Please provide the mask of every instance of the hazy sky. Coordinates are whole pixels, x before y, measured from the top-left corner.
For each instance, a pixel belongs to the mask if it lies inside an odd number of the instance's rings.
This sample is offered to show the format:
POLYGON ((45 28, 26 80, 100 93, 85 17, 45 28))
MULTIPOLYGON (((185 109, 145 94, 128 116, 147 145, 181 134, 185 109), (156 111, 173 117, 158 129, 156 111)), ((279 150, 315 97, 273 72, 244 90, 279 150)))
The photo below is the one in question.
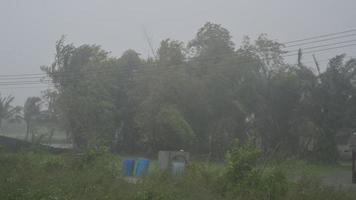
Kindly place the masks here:
MULTIPOLYGON (((130 48, 134 49, 144 55, 149 55, 149 49, 144 37, 143 28, 144 26, 156 48, 161 40, 167 38, 177 39, 186 42, 193 38, 198 29, 207 21, 221 24, 231 32, 237 45, 245 34, 253 38, 262 33, 266 33, 273 39, 283 42, 327 33, 331 33, 356 28, 356 0, 200 0, 132 0, 128 1, 112 0, 0 0, 0 75, 7 74, 40 73, 39 66, 49 64, 53 61, 55 41, 63 34, 67 35, 67 40, 77 45, 85 43, 101 45, 105 50, 111 51, 113 56, 120 56, 123 51, 130 48)), ((22 104, 26 97, 40 94, 40 88, 14 88, 20 86, 0 86, 0 94, 12 94, 17 98, 16 103, 22 104)), ((352 47, 316 55, 322 59, 337 53, 345 52, 352 56, 356 56, 356 47, 352 47)), ((305 60, 311 60, 309 55, 305 60)))

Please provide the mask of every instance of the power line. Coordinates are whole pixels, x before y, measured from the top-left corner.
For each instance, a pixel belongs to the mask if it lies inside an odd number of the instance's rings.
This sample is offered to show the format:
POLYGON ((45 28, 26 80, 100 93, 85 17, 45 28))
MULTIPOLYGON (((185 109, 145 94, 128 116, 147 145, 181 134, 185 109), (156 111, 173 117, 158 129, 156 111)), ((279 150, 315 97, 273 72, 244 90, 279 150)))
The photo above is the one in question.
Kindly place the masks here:
POLYGON ((26 76, 34 76, 39 75, 43 75, 46 73, 29 73, 25 74, 8 74, 0 75, 0 77, 11 77, 26 76))
MULTIPOLYGON (((347 43, 356 42, 356 39, 352 39, 354 40, 341 41, 341 42, 332 43, 321 45, 308 47, 302 48, 300 49, 304 50, 314 49, 322 47, 334 46, 339 44, 343 44, 347 43)), ((295 50, 291 50, 290 52, 298 51, 299 49, 293 49, 295 50)))
POLYGON ((16 77, 0 77, 0 80, 16 80, 31 79, 38 79, 45 78, 45 76, 43 75, 39 76, 32 76, 16 77))
MULTIPOLYGON (((298 42, 311 40, 325 37, 343 34, 352 32, 356 32, 356 29, 349 29, 349 30, 338 32, 327 34, 310 37, 302 39, 294 40, 282 43, 283 44, 289 44, 298 42)), ((41 76, 45 76, 48 74, 44 73, 26 73, 24 74, 5 74, 1 75, 0 73, 0 78, 3 77, 12 77, 21 79, 26 77, 41 76)), ((305 43, 291 45, 284 47, 286 48, 303 45, 310 44, 318 42, 326 41, 334 39, 338 39, 351 36, 355 36, 356 34, 356 33, 353 34, 335 37, 333 38, 324 39, 322 40, 312 41, 305 43)))
POLYGON ((25 82, 27 83, 22 82, 18 83, 14 82, 12 83, 6 83, 0 84, 0 86, 6 86, 21 85, 52 85, 52 83, 48 82, 47 83, 37 82, 25 82))
MULTIPOLYGON (((326 61, 330 61, 331 59, 332 58, 329 58, 325 59, 317 60, 319 63, 326 62, 326 61)), ((302 62, 302 64, 311 64, 316 62, 313 60, 308 60, 310 61, 302 62)), ((348 56, 344 58, 348 59, 352 59, 355 57, 353 56, 348 56)))
POLYGON ((36 88, 41 89, 46 89, 53 88, 53 86, 45 85, 41 86, 31 86, 33 87, 29 86, 4 86, 6 87, 0 86, 0 90, 4 90, 19 89, 38 89, 36 88))
MULTIPOLYGON (((5 90, 6 89, 8 89, 15 88, 13 89, 20 88, 25 88, 27 87, 17 87, 20 86, 35 85, 35 87, 28 87, 28 88, 54 88, 55 83, 54 85, 49 79, 48 82, 44 83, 45 82, 38 82, 34 81, 30 83, 19 83, 15 82, 11 83, 3 84, 0 83, 0 89, 4 89, 1 87, 6 86, 5 90), (36 85, 43 85, 40 87, 38 86, 36 87, 36 85), (12 86, 14 87, 11 87, 12 86)), ((319 60, 319 62, 322 62, 330 60, 331 59, 326 59, 322 60, 319 60)), ((308 62, 302 62, 305 64, 314 62, 315 61, 310 61, 308 62)), ((226 64, 220 64, 218 65, 214 65, 217 66, 226 66, 226 64)), ((110 79, 105 79, 108 80, 115 80, 115 77, 111 77, 110 79)), ((175 68, 165 68, 164 69, 172 70, 175 68)), ((234 63, 234 65, 242 64, 244 63, 234 63)), ((312 52, 307 52, 309 55, 309 53, 313 53, 316 51, 310 51, 312 52)), ((142 73, 138 73, 138 75, 145 75, 142 73)), ((248 62, 244 62, 247 63, 253 63, 250 61, 248 62)), ((260 61, 256 61, 255 63, 259 62, 260 61)), ((69 80, 70 82, 70 79, 67 79, 67 81, 69 80)), ((352 58, 350 55, 350 59, 352 58)), ((154 67, 153 70, 155 70, 154 67)), ((356 45, 356 44, 352 44, 355 45, 356 45)), ((334 49, 333 47, 332 49, 334 49)))
POLYGON ((301 39, 285 42, 282 44, 288 44, 300 42, 316 39, 332 36, 337 35, 353 32, 356 32, 356 29, 349 29, 349 30, 338 32, 331 33, 322 35, 315 36, 301 39))
MULTIPOLYGON (((343 48, 347 47, 356 46, 355 42, 354 44, 351 44, 339 46, 329 48, 321 49, 316 50, 312 51, 303 52, 303 55, 306 54, 314 53, 319 52, 332 50, 337 49, 343 48)), ((298 55, 296 54, 291 54, 287 55, 284 55, 284 57, 288 57, 298 55)))
MULTIPOLYGON (((64 74, 59 74, 59 73, 54 76, 59 77, 71 77, 94 74, 109 72, 115 72, 118 70, 114 68, 115 69, 103 69, 87 70, 83 72, 79 73, 76 71, 75 73, 71 73, 71 71, 64 72, 66 73, 64 74)), ((25 75, 27 76, 19 77, 20 75, 17 75, 18 77, 13 77, 15 75, 11 75, 12 77, 0 77, 0 81, 7 80, 7 81, 16 80, 20 80, 17 82, 31 81, 31 79, 41 80, 42 78, 45 82, 48 74, 42 72, 41 76, 28 76, 29 74, 25 75)), ((346 47, 350 46, 354 46, 356 44, 350 44, 348 45, 338 46, 331 48, 322 49, 318 49, 313 51, 303 52, 303 54, 308 54, 310 53, 322 51, 329 50, 346 47)), ((220 59, 220 55, 216 57, 200 59, 196 59, 186 60, 188 62, 207 61, 220 59)), ((315 46, 306 48, 307 49, 312 49, 325 46, 329 46, 348 42, 351 42, 351 40, 349 41, 343 41, 343 42, 324 45, 315 46)), ((281 55, 282 58, 284 58, 292 56, 296 56, 298 54, 292 53, 294 54, 289 54, 281 55)), ((136 68, 141 67, 145 67, 148 65, 143 64, 139 65, 131 66, 136 68)), ((118 73, 119 72, 132 71, 132 69, 119 69, 118 73)), ((248 61, 246 62, 238 62, 235 64, 246 64, 255 61, 248 61)), ((168 67, 172 67, 184 65, 184 63, 180 64, 167 66, 168 67)), ((236 54, 230 54, 227 56, 233 56, 236 54)), ((356 41, 356 40, 352 40, 352 41, 356 41)), ((293 50, 296 51, 298 50, 293 50)))
MULTIPOLYGON (((50 79, 46 79, 48 80, 34 80, 16 81, 12 81, 0 82, 0 86, 16 85, 37 84, 52 84, 52 80, 50 79)), ((116 69, 104 69, 106 70, 100 69, 96 69, 98 70, 90 71, 86 71, 80 74, 72 74, 60 75, 59 77, 65 78, 64 79, 64 81, 72 81, 80 76, 88 74, 95 74, 107 72, 115 72, 112 70, 118 70, 116 69)), ((307 54, 325 51, 342 48, 354 46, 356 46, 356 44, 348 44, 346 45, 338 46, 330 48, 319 49, 311 51, 303 52, 304 55, 307 54)), ((235 61, 234 65, 246 64, 251 63, 259 63, 262 61, 258 60, 254 61, 236 62, 235 61)), ((281 56, 283 58, 294 56, 298 55, 296 54, 289 54, 281 56)), ((135 74, 140 73, 138 74, 147 73, 148 68, 144 71, 136 71, 135 74)), ((173 65, 165 67, 173 69, 172 67, 176 66, 180 66, 178 65, 173 65)), ((157 69, 153 68, 149 68, 149 71, 154 71, 157 69)), ((140 65, 139 66, 135 66, 133 67, 146 66, 144 65, 140 65)), ((126 71, 121 69, 120 68, 121 72, 126 71)), ((217 66, 221 66, 219 65, 214 65, 217 66)), ((205 59, 203 60, 207 60, 209 59, 205 59)), ((223 64, 224 66, 227 64, 223 64)), ((189 66, 189 63, 185 63, 188 64, 189 66)), ((216 59, 215 57, 214 60, 216 59)))
MULTIPOLYGON (((54 86, 55 84, 56 83, 52 83, 51 80, 49 80, 45 82, 30 81, 32 82, 0 82, 0 86, 10 86, 33 85, 47 85, 54 86)), ((248 62, 241 62, 234 63, 232 64, 237 65, 247 63, 253 63, 250 61, 248 62)), ((136 76, 139 75, 144 75, 145 71, 141 72, 139 70, 136 74, 136 76)), ((109 77, 104 80, 116 80, 116 77, 113 77, 109 78, 109 77)), ((64 81, 73 81, 73 79, 69 79, 68 77, 65 77, 64 81)), ((220 64, 218 65, 214 65, 217 66, 225 66, 228 64, 220 64)), ((312 51, 310 52, 306 52, 305 54, 313 53, 316 51, 312 51)), ((172 70, 175 68, 165 68, 164 69, 172 70)), ((256 61, 255 63, 260 63, 260 61, 256 61)), ((155 68, 151 68, 151 70, 156 70, 155 68)), ((294 56, 294 54, 292 55, 288 55, 290 56, 294 56)), ((74 77, 74 81, 76 78, 77 77, 74 77)), ((356 44, 352 44, 355 45, 356 45, 356 44)), ((333 47, 332 49, 334 49, 333 47)))
MULTIPOLYGON (((47 75, 46 73, 34 73, 32 74, 18 74, 4 75, 0 75, 0 80, 9 80, 11 81, 5 82, 0 82, 0 85, 28 84, 47 84, 51 83, 51 80, 45 79, 47 75), (28 79, 38 79, 32 81, 28 79), (10 80, 20 80, 22 81, 13 81, 10 80)), ((74 78, 79 75, 79 76, 87 74, 109 72, 116 69, 105 70, 101 69, 97 69, 95 70, 88 70, 79 74, 71 73, 73 74, 67 74, 71 72, 69 71, 64 74, 57 74, 56 77, 67 76, 64 78, 74 78)), ((323 49, 316 49, 318 50, 304 52, 303 54, 307 54, 341 48, 355 46, 356 44, 350 44, 346 45, 329 48, 323 49)), ((347 40, 349 41, 344 41, 336 43, 321 45, 304 48, 305 49, 312 49, 329 46, 356 41, 356 40, 347 40)), ((324 37, 339 34, 345 33, 353 31, 356 31, 356 28, 351 30, 345 31, 337 33, 328 34, 320 36, 316 36, 304 39, 302 40, 309 40, 312 38, 324 37)), ((219 59, 219 56, 215 58, 203 59, 186 59, 187 62, 205 61, 210 60, 214 60, 219 59)), ((280 56, 283 58, 292 56, 296 56, 298 54, 287 54, 280 56)), ((251 63, 251 61, 246 62, 238 62, 234 64, 242 64, 251 63)), ((132 66, 134 67, 147 66, 145 65, 139 65, 137 66, 132 66)), ((173 67, 178 65, 166 66, 169 67, 173 67)), ((235 54, 229 54, 229 56, 233 56, 235 54)), ((323 41, 330 40, 325 38, 323 41)), ((141 72, 148 72, 146 71, 138 71, 141 72)), ((124 70, 120 68, 121 72, 124 70)), ((308 43, 314 43, 314 41, 308 43)), ((346 36, 341 36, 340 38, 346 36)), ((307 44, 306 42, 302 44, 307 44)), ((184 64, 189 64, 188 62, 184 64)), ((287 43, 294 42, 292 41, 287 43)), ((296 42, 297 40, 293 41, 296 42)), ((293 50, 296 51, 298 50, 293 50)), ((292 52, 294 51, 289 51, 292 52)), ((258 62, 260 61, 255 61, 258 62)), ((181 65, 183 64, 178 64, 181 65)))
POLYGON ((329 38, 325 39, 311 41, 298 44, 288 45, 283 48, 288 48, 292 47, 301 46, 317 43, 320 43, 321 42, 333 40, 346 38, 354 36, 356 36, 356 33, 351 34, 347 35, 346 35, 334 37, 329 38))

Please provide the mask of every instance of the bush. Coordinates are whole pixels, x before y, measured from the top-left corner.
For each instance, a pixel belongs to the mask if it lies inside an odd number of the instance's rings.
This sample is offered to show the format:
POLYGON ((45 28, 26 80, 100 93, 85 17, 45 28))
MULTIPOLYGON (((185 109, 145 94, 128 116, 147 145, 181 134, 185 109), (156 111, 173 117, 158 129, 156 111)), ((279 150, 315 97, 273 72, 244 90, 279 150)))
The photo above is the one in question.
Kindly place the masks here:
POLYGON ((261 155, 261 151, 252 144, 251 142, 241 146, 237 141, 227 156, 227 162, 224 177, 220 182, 226 187, 223 190, 226 196, 244 199, 284 199, 288 189, 288 184, 286 176, 278 168, 274 168, 267 170, 258 167, 257 163, 261 155))

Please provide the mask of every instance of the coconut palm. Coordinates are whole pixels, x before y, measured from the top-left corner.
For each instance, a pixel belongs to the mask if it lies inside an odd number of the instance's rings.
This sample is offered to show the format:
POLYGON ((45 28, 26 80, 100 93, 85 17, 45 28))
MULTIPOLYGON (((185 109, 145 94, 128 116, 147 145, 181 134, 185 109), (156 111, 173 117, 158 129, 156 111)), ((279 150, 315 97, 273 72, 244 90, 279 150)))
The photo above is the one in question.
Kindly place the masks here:
POLYGON ((20 118, 21 111, 21 107, 16 106, 12 106, 13 100, 14 102, 14 97, 10 95, 5 97, 2 97, 0 93, 0 130, 2 127, 2 121, 5 120, 11 120, 11 121, 15 120, 19 120, 20 118))
POLYGON ((32 126, 34 121, 39 118, 41 113, 40 112, 41 98, 37 97, 28 97, 24 105, 24 117, 23 115, 24 120, 26 123, 26 139, 27 141, 31 132, 32 126))

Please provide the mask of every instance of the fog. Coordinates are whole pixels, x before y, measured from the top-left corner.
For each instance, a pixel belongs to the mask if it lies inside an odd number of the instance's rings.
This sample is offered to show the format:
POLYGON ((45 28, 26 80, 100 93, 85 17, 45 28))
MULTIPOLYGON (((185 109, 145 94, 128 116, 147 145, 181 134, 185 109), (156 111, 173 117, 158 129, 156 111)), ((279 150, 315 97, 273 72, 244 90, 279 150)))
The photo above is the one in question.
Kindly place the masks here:
POLYGON ((356 58, 356 0, 150 0, 132 1, 110 0, 0 0, 0 200, 24 199, 29 200, 45 199, 170 200, 192 199, 196 200, 271 199, 356 200, 356 58))
MULTIPOLYGON (((234 41, 238 45, 245 34, 253 38, 262 33, 267 33, 271 38, 282 42, 317 35, 341 31, 355 27, 354 20, 356 16, 354 11, 356 4, 355 0, 344 0, 340 1, 330 0, 301 0, 297 1, 275 0, 226 0, 222 1, 202 0, 182 0, 178 1, 164 0, 142 1, 133 0, 129 1, 113 0, 97 1, 89 0, 65 0, 59 1, 37 0, 28 1, 12 0, 0 0, 0 75, 14 74, 40 73, 40 66, 49 64, 53 61, 55 43, 63 34, 67 35, 67 41, 79 45, 84 43, 101 45, 103 49, 110 51, 115 56, 120 56, 122 52, 128 49, 133 49, 139 52, 143 57, 150 56, 150 51, 144 35, 145 29, 155 49, 159 46, 160 39, 171 38, 186 42, 192 39, 199 28, 208 21, 221 24, 231 32, 234 41)), ((16 104, 23 104, 26 97, 40 95, 40 86, 27 86, 23 88, 16 86, 1 86, 0 90, 2 94, 13 94, 16 98, 16 104)), ((356 51, 351 48, 342 49, 318 54, 318 58, 323 59, 341 52, 349 53, 349 55, 356 55, 356 51)))

